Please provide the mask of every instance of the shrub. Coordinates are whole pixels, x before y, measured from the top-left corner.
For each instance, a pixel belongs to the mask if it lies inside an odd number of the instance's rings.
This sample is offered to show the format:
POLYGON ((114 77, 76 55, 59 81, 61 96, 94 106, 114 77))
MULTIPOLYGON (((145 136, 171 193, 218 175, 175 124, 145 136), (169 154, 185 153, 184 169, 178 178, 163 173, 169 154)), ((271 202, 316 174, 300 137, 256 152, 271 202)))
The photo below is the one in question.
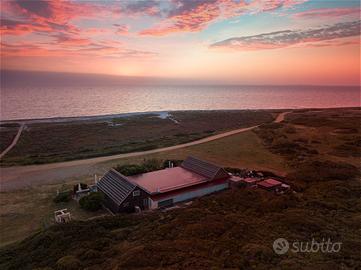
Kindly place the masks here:
POLYGON ((288 175, 292 179, 298 179, 307 182, 329 181, 332 180, 347 180, 359 177, 360 176, 360 172, 357 167, 347 163, 339 162, 335 162, 327 160, 325 161, 321 161, 315 160, 317 161, 308 161, 304 163, 299 165, 296 171, 288 175))
POLYGON ((80 262, 76 257, 72 256, 64 256, 57 261, 56 266, 57 264, 57 269, 62 270, 73 270, 80 269, 80 262))
POLYGON ((162 168, 168 168, 169 166, 169 162, 171 162, 175 168, 176 167, 178 166, 184 161, 182 160, 165 160, 163 163, 162 168))
POLYGON ((162 169, 164 168, 164 162, 163 164, 160 160, 154 159, 150 159, 148 160, 144 160, 142 164, 138 165, 139 164, 133 164, 119 165, 115 167, 115 170, 126 176, 130 176, 144 173, 162 169))
POLYGON ((69 191, 63 191, 65 192, 61 192, 52 200, 56 203, 65 202, 69 202, 71 198, 71 192, 69 191))
POLYGON ((90 194, 86 196, 81 198, 79 201, 79 203, 81 207, 82 208, 89 211, 96 211, 100 209, 101 209, 104 198, 103 194, 99 192, 93 192, 95 193, 90 193, 90 194))
POLYGON ((145 173, 146 172, 146 168, 144 166, 135 164, 125 164, 127 165, 116 166, 115 169, 116 170, 122 174, 126 176, 130 176, 138 174, 145 173))
POLYGON ((162 169, 162 164, 160 160, 154 159, 147 159, 149 160, 144 160, 143 164, 142 164, 145 168, 147 172, 158 170, 162 169))

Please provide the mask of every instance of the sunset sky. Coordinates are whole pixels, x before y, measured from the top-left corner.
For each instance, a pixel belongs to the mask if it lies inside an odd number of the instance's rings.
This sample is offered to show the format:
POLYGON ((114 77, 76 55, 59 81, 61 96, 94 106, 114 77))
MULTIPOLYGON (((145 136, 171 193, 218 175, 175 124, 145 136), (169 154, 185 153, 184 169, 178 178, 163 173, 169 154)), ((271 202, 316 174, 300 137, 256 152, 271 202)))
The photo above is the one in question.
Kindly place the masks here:
POLYGON ((335 84, 360 85, 360 8, 359 1, 329 1, 277 0, 269 1, 247 0, 216 0, 198 1, 182 0, 160 1, 44 1, 1 1, 1 69, 32 70, 141 76, 150 76, 183 79, 216 80, 227 83, 262 84, 335 84))

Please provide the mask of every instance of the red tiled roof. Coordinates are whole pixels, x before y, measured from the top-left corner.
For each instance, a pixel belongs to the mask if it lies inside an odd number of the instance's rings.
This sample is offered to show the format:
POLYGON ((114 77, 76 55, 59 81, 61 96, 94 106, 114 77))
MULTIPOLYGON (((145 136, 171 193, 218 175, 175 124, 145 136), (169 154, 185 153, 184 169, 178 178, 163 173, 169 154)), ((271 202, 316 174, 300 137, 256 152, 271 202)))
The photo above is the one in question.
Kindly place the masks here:
POLYGON ((170 168, 137 175, 128 177, 128 180, 137 185, 146 191, 152 194, 164 193, 173 191, 200 184, 209 181, 214 181, 220 179, 226 179, 230 177, 228 173, 223 168, 211 163, 192 157, 188 157, 181 165, 180 167, 170 168))
POLYGON ((267 179, 257 183, 257 185, 259 185, 263 187, 267 187, 266 188, 278 186, 282 184, 283 183, 279 181, 274 179, 267 179))
POLYGON ((150 193, 163 193, 182 188, 199 184, 209 180, 205 177, 185 169, 181 167, 175 167, 151 172, 133 176, 129 176, 128 179, 135 184, 144 189, 150 193))

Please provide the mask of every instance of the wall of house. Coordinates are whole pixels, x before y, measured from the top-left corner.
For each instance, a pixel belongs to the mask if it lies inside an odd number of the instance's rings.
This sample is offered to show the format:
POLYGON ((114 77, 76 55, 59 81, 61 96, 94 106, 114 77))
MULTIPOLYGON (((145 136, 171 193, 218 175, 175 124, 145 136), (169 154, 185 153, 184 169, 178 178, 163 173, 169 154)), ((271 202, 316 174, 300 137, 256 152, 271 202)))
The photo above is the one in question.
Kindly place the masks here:
POLYGON ((104 194, 104 206, 110 210, 114 213, 117 213, 119 210, 119 206, 109 197, 103 192, 99 189, 98 190, 104 194))
POLYGON ((119 212, 124 212, 131 211, 136 206, 138 206, 143 210, 149 209, 149 194, 144 191, 138 187, 136 187, 128 196, 123 202, 121 206, 119 208, 119 212), (137 196, 133 196, 133 192, 135 191, 138 192, 139 190, 139 195, 137 196))
POLYGON ((158 208, 158 203, 166 200, 173 199, 173 203, 178 203, 180 202, 189 200, 219 191, 223 190, 228 188, 229 186, 228 182, 208 187, 198 188, 200 189, 193 190, 167 197, 165 197, 159 200, 152 200, 151 198, 150 209, 154 209, 158 208))

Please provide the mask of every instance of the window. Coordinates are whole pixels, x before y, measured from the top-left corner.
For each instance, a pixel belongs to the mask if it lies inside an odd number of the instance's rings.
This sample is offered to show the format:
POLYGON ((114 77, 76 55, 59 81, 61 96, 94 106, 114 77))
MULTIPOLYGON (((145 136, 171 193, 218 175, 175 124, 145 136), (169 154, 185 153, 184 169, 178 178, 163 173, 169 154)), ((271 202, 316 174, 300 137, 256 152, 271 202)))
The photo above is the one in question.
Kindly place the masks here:
POLYGON ((133 192, 133 197, 138 196, 140 196, 140 191, 138 190, 134 191, 133 192))
POLYGON ((146 210, 149 206, 149 200, 150 199, 146 198, 144 199, 143 200, 143 206, 146 210))
POLYGON ((167 200, 159 201, 158 203, 158 207, 161 208, 169 207, 173 205, 173 199, 169 199, 167 200))

